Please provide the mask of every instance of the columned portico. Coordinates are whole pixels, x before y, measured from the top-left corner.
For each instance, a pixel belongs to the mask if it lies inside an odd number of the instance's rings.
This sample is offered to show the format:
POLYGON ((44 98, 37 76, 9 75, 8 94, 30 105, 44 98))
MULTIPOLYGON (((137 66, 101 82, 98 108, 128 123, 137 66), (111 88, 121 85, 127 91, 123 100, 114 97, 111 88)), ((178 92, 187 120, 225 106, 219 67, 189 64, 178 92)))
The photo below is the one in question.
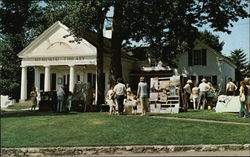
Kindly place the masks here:
POLYGON ((50 83, 50 67, 51 66, 47 65, 45 67, 45 73, 44 88, 45 93, 46 91, 50 91, 51 90, 50 83))
POLYGON ((69 88, 69 92, 70 90, 73 94, 74 89, 75 79, 75 65, 69 65, 70 67, 70 77, 69 88))
POLYGON ((38 88, 36 89, 40 90, 40 75, 38 67, 34 67, 34 72, 35 78, 34 82, 35 88, 38 88))
POLYGON ((27 99, 27 67, 25 66, 21 66, 22 70, 21 77, 21 101, 23 101, 27 99))

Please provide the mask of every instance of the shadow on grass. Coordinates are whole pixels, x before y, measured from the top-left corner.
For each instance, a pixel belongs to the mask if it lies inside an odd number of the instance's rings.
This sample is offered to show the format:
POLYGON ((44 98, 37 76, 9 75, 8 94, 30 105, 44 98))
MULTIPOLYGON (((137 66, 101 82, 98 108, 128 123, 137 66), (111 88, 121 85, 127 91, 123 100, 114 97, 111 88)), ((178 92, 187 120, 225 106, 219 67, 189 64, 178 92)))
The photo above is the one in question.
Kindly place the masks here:
POLYGON ((70 115, 79 114, 76 112, 72 112, 68 113, 66 112, 62 113, 50 112, 52 111, 45 112, 37 111, 33 112, 29 111, 1 111, 0 117, 3 118, 18 117, 36 116, 55 116, 66 115, 70 115))

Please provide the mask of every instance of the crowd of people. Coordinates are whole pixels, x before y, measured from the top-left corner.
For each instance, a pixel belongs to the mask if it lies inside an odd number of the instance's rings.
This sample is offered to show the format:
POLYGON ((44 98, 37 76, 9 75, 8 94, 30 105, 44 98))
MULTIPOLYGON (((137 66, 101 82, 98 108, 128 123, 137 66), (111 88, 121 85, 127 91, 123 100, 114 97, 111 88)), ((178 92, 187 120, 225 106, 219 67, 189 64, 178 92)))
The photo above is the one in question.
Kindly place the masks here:
MULTIPOLYGON (((110 108, 110 114, 117 112, 121 116, 127 108, 124 108, 125 103, 136 113, 138 104, 140 104, 142 111, 141 115, 143 116, 147 114, 146 113, 148 106, 148 86, 146 82, 144 77, 140 77, 136 94, 133 93, 129 84, 124 85, 122 77, 117 79, 117 83, 114 87, 110 85, 106 98, 106 103, 110 108)), ((188 80, 186 84, 183 88, 183 106, 184 112, 191 108, 191 104, 193 104, 193 110, 203 110, 206 108, 211 109, 215 104, 217 100, 218 92, 213 86, 211 82, 207 82, 207 81, 204 77, 199 85, 195 83, 191 80, 188 80)), ((233 83, 231 78, 229 78, 226 87, 226 96, 235 96, 239 95, 239 100, 241 105, 238 117, 250 117, 249 113, 250 105, 250 78, 246 78, 240 82, 240 86, 238 87, 233 83)), ((72 101, 72 94, 70 91, 66 93, 64 88, 62 85, 57 91, 57 99, 56 112, 71 111, 72 101)), ((41 99, 40 92, 34 87, 30 94, 32 105, 31 110, 34 112, 41 99)))
POLYGON ((107 93, 106 102, 110 107, 110 114, 117 112, 119 115, 123 115, 125 110, 124 107, 124 103, 128 104, 128 106, 132 107, 132 108, 135 112, 134 111, 135 115, 137 111, 137 107, 138 101, 141 105, 142 109, 141 117, 142 116, 146 115, 148 100, 147 84, 145 80, 145 77, 140 77, 140 81, 138 84, 138 88, 136 96, 131 90, 131 88, 129 84, 124 85, 122 77, 117 79, 117 83, 114 87, 112 86, 111 85, 107 93))
POLYGON ((187 111, 187 109, 191 108, 191 101, 193 104, 193 109, 196 110, 204 110, 206 106, 210 109, 213 107, 214 100, 215 100, 217 95, 216 90, 213 86, 211 82, 207 82, 207 81, 204 77, 201 81, 201 82, 199 85, 195 83, 194 84, 192 80, 188 80, 186 84, 183 88, 183 107, 184 111, 187 111))
MULTIPOLYGON (((193 109, 196 110, 204 110, 206 106, 209 110, 210 109, 214 106, 216 101, 217 101, 218 92, 216 92, 216 90, 213 86, 211 82, 207 82, 207 81, 204 77, 199 85, 192 82, 192 80, 188 80, 186 84, 183 88, 183 105, 184 111, 188 111, 186 110, 191 107, 191 101, 193 104, 193 109)), ((226 86, 226 95, 229 96, 235 96, 239 95, 239 100, 241 104, 239 115, 239 117, 249 117, 250 101, 250 78, 246 78, 242 81, 240 83, 240 87, 238 87, 233 83, 231 78, 229 78, 227 83, 226 86)))

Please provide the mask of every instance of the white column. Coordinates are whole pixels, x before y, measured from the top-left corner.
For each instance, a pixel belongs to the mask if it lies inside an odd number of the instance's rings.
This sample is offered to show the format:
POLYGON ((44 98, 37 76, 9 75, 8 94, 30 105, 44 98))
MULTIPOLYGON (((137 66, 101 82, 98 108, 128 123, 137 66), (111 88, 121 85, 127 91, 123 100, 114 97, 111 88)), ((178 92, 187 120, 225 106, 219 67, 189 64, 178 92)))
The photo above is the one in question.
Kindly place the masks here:
POLYGON ((50 66, 48 65, 46 66, 45 67, 45 76, 44 80, 45 78, 44 83, 44 91, 50 91, 51 90, 50 83, 51 83, 50 78, 50 66))
POLYGON ((69 65, 70 67, 70 77, 69 81, 70 79, 69 86, 69 92, 70 90, 73 94, 74 89, 75 79, 75 69, 74 65, 69 65))
POLYGON ((36 88, 38 88, 39 91, 40 89, 40 72, 38 68, 39 67, 34 67, 34 71, 35 79, 34 83, 36 88))
POLYGON ((21 95, 20 100, 23 101, 27 99, 27 67, 23 66, 20 68, 22 68, 21 79, 21 95))

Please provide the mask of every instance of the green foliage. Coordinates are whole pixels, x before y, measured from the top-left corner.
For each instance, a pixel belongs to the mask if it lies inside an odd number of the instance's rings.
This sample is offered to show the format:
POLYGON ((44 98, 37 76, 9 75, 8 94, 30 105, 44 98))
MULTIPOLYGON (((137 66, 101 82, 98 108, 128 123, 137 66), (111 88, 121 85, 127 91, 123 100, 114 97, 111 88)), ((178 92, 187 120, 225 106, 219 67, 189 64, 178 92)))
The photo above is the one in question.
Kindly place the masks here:
POLYGON ((198 38, 206 44, 218 52, 222 53, 221 52, 225 43, 224 42, 220 42, 219 40, 219 36, 216 36, 214 35, 210 32, 206 30, 203 32, 199 32, 198 38))
POLYGON ((247 54, 241 49, 237 49, 232 51, 231 50, 231 54, 230 58, 231 60, 237 67, 236 71, 239 76, 236 76, 236 80, 239 81, 243 79, 247 75, 249 75, 249 64, 250 64, 247 60, 247 54))
POLYGON ((108 115, 108 113, 84 113, 60 114, 33 112, 19 113, 10 113, 1 117, 1 147, 44 147, 73 146, 94 146, 127 145, 171 145, 212 144, 240 144, 249 143, 249 133, 250 129, 248 125, 223 124, 176 120, 171 120, 160 118, 155 118, 136 116, 126 116, 108 115))

